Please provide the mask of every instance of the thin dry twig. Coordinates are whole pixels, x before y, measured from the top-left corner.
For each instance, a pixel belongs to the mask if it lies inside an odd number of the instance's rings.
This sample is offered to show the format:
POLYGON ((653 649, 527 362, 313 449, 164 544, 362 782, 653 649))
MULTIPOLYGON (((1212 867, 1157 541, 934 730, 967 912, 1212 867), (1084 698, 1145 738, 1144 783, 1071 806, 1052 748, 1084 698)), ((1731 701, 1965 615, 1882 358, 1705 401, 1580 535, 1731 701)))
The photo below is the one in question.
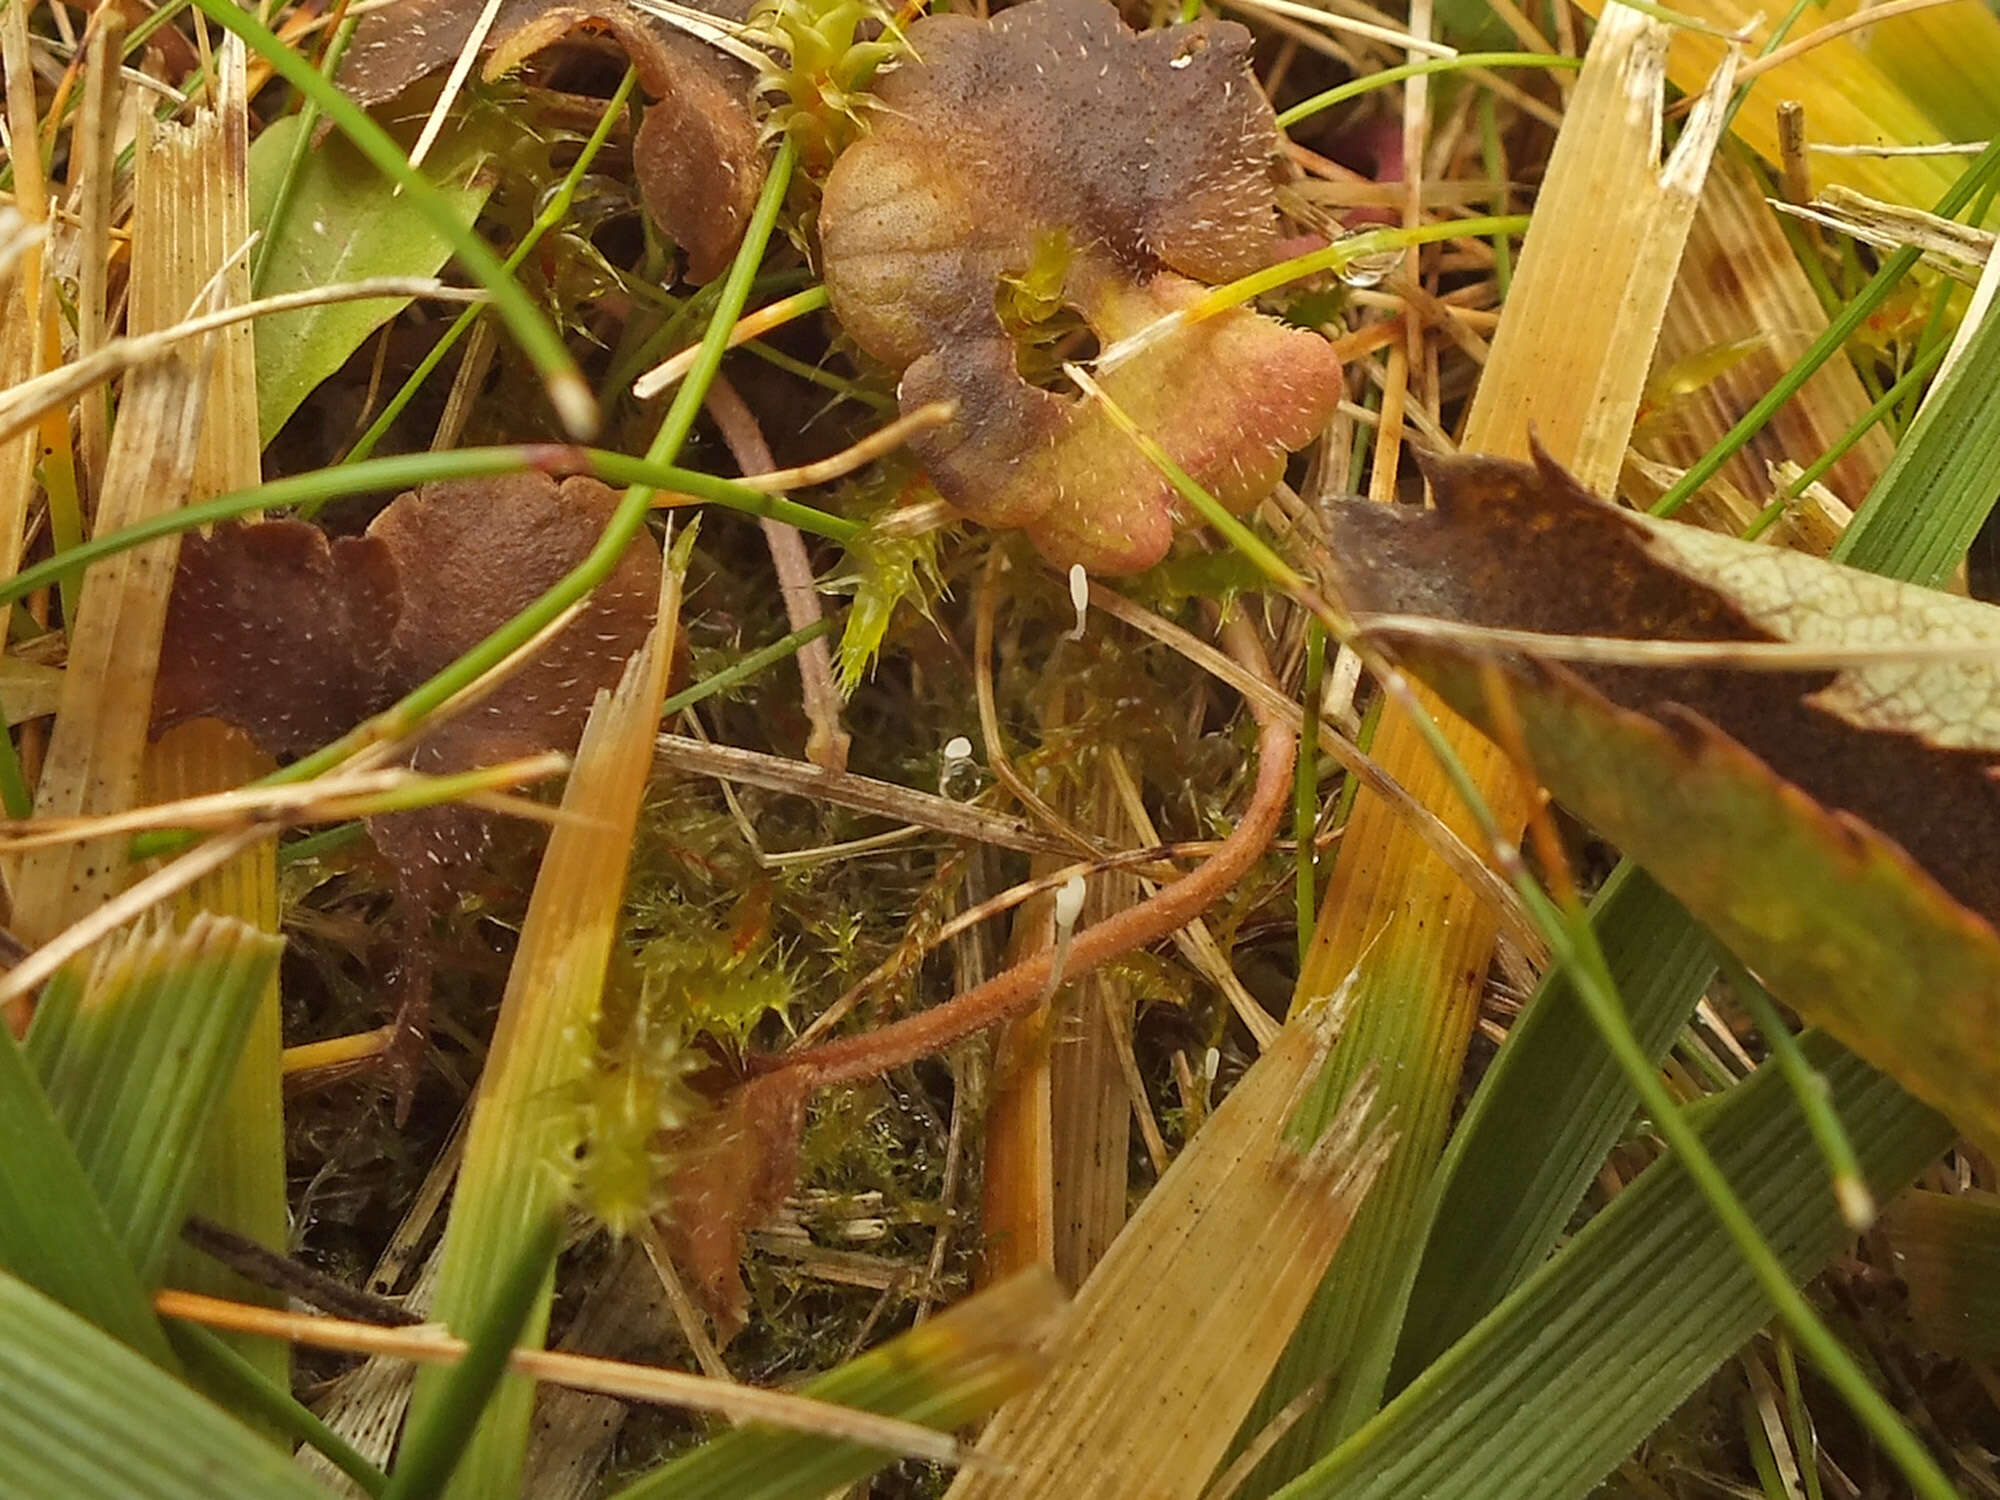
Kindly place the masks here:
MULTIPOLYGON (((420 793, 442 779, 398 766, 353 773, 336 773, 304 783, 245 787, 146 805, 111 814, 48 818, 0 819, 0 853, 15 853, 28 849, 156 829, 219 831, 266 824, 285 828, 318 822, 338 822, 379 812, 385 799, 396 793, 420 793)), ((471 774, 493 788, 517 785, 565 772, 570 758, 556 751, 493 764, 471 774)), ((547 822, 560 810, 522 799, 500 799, 509 811, 547 822)), ((394 806, 399 810, 414 803, 399 797, 394 806)), ((496 799, 479 797, 478 804, 491 807, 496 799)), ((457 775, 450 779, 462 787, 466 779, 457 775)))
POLYGON ((1025 852, 1060 852, 1063 847, 1017 819, 865 776, 733 746, 711 744, 674 734, 661 734, 657 741, 657 761, 663 766, 730 782, 827 801, 928 828, 937 832, 1025 852))
MULTIPOLYGON (((758 475, 743 474, 735 482, 742 487, 764 493, 779 493, 826 484, 846 476, 903 445, 913 435, 951 421, 957 409, 951 402, 932 402, 907 413, 828 458, 786 469, 776 469, 758 475)), ((709 504, 706 498, 662 490, 653 503, 656 508, 709 504)), ((926 531, 949 522, 949 509, 941 506, 925 515, 936 524, 923 526, 926 531)), ((921 509, 913 505, 896 514, 903 515, 921 509)))
MULTIPOLYGON (((1323 721, 1318 729, 1318 746, 1398 812, 1414 833, 1498 913, 1511 939, 1540 966, 1546 965, 1546 946, 1511 888, 1433 812, 1421 804, 1375 762, 1323 721)), ((1093 605, 1179 652, 1202 669, 1224 681, 1269 712, 1287 717, 1294 724, 1303 724, 1304 713, 1300 706, 1211 646, 1113 590, 1093 584, 1091 598, 1093 605)))
MULTIPOLYGON (((957 1464, 965 1457, 954 1437, 920 1425, 822 1401, 685 1372, 545 1349, 517 1348, 508 1357, 511 1370, 529 1379, 639 1402, 710 1412, 738 1421, 760 1421, 833 1440, 854 1442, 934 1462, 957 1464)), ((391 1328, 377 1324, 296 1313, 170 1289, 155 1293, 154 1307, 164 1317, 317 1347, 434 1365, 453 1364, 466 1353, 466 1342, 434 1326, 391 1328)))
MULTIPOLYGON (((734 324, 725 347, 735 349, 807 313, 825 305, 825 293, 817 287, 781 299, 744 315, 734 324)), ((651 399, 680 381, 693 366, 700 353, 700 346, 696 343, 641 374, 633 383, 633 395, 639 399, 651 399)))
POLYGON ((21 431, 45 413, 122 372, 163 355, 178 343, 254 318, 311 306, 388 297, 422 297, 459 302, 485 301, 484 290, 453 287, 429 277, 379 277, 280 294, 194 316, 158 332, 112 339, 83 357, 0 391, 0 442, 21 431))
POLYGON ((1561 634, 1477 625, 1422 615, 1381 614, 1363 616, 1356 622, 1364 636, 1381 639, 1419 640, 1489 651, 1525 654, 1545 660, 1654 668, 1700 667, 1781 673, 1901 664, 1993 663, 2000 660, 2000 638, 1965 640, 1921 640, 1841 645, 1810 641, 1668 640, 1561 634))
MULTIPOLYGON (((845 769, 851 738, 840 721, 841 699, 834 678, 828 641, 822 636, 808 640, 797 653, 805 711, 811 726, 805 753, 814 764, 835 772, 845 769)), ((775 567, 791 630, 798 633, 821 624, 822 616, 817 585, 802 534, 791 524, 766 517, 759 519, 775 567)), ((777 467, 754 414, 726 378, 718 374, 707 393, 706 406, 743 474, 771 474, 777 467)))
MULTIPOLYGON (((1346 34, 1404 49, 1423 56, 1444 58, 1458 56, 1456 48, 1374 21, 1364 20, 1290 0, 1225 0, 1232 7, 1255 15, 1268 13, 1334 32, 1346 34)), ((1927 0, 1927 3, 1942 3, 1942 0, 1927 0)))
POLYGON ((1902 16, 1958 2, 1958 0, 1887 0, 1887 3, 1864 7, 1848 15, 1834 20, 1806 35, 1741 65, 1736 72, 1735 83, 1739 88, 1764 73, 1788 63, 1844 35, 1902 16))

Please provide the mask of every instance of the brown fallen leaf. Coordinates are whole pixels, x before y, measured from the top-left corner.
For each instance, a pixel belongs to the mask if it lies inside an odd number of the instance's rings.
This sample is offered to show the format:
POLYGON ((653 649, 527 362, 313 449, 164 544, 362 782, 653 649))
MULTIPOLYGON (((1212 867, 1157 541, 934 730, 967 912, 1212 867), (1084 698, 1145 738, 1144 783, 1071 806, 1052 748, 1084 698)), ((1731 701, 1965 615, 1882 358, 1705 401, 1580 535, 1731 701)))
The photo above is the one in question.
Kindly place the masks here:
MULTIPOLYGON (((751 103, 755 76, 745 64, 668 27, 621 0, 504 0, 485 41, 483 76, 490 80, 519 67, 531 55, 579 32, 607 32, 628 56, 650 101, 633 144, 633 167, 642 202, 662 231, 685 251, 689 279, 707 282, 727 268, 761 189, 767 165, 751 103)), ((482 7, 481 0, 399 0, 362 18, 340 70, 341 88, 364 107, 388 101, 420 79, 449 66, 467 43, 482 7)), ((747 17, 747 0, 712 0, 694 7, 727 22, 747 17)))
MULTIPOLYGON (((989 22, 960 14, 928 17, 908 29, 911 58, 880 82, 874 129, 838 158, 828 178, 819 218, 827 292, 840 322, 864 349, 901 371, 901 407, 955 401, 958 417, 911 442, 944 498, 984 525, 1024 528, 1051 562, 1106 572, 1136 572, 1164 556, 1183 508, 1178 495, 1093 404, 1036 387, 1019 373, 1017 342, 998 306, 1005 291, 1077 312, 1106 347, 1194 300, 1203 285, 1258 270, 1276 254, 1276 122, 1248 67, 1250 34, 1232 23, 1205 22, 1134 35, 1104 0, 1031 0, 989 22)), ((1104 391, 1224 503, 1241 510, 1261 499, 1281 476, 1285 455, 1314 436, 1339 398, 1339 363, 1319 336, 1237 309, 1175 330, 1101 378, 1104 391)))
MULTIPOLYGON (((367 533, 386 544, 400 562, 406 582, 401 614, 390 642, 390 680, 398 696, 436 674, 550 589, 588 554, 617 505, 618 495, 593 478, 576 476, 556 484, 541 474, 515 474, 487 480, 435 484, 399 498, 378 516, 367 533)), ((610 690, 651 629, 659 586, 660 555, 649 538, 630 545, 612 574, 592 593, 580 616, 488 695, 421 736, 409 760, 420 771, 440 775, 548 749, 574 750, 596 693, 610 690)), ((405 891, 432 911, 455 896, 491 840, 492 815, 461 804, 443 804, 370 820, 370 834, 395 865, 405 891)))
MULTIPOLYGON (((423 682, 508 620, 575 566, 594 544, 617 501, 615 494, 593 479, 521 475, 431 486, 400 496, 378 516, 365 537, 328 541, 317 528, 291 519, 223 529, 184 543, 170 607, 152 719, 155 734, 182 720, 210 715, 236 725, 273 756, 295 756, 329 741, 423 682)), ((539 751, 574 749, 595 693, 612 686, 651 626, 660 562, 651 540, 638 539, 574 620, 490 694, 422 735, 409 756, 415 768, 440 775, 539 751)), ((488 845, 490 816, 476 809, 447 805, 370 819, 370 833, 394 864, 404 894, 424 910, 437 911, 455 897, 488 845)))
POLYGON ((1430 462, 1436 510, 1342 502, 1330 517, 1341 598, 1360 620, 1388 613, 1539 633, 1670 642, 1786 642, 1824 650, 1993 644, 1992 657, 1903 658, 1777 672, 1687 661, 1664 667, 1553 660, 1389 626, 1377 638, 1476 722, 1491 722, 1481 660, 1500 665, 1536 776, 1642 865, 1797 1009, 1988 1144, 2000 1139, 2000 879, 1990 854, 2000 843, 2000 609, 1815 559, 1625 512, 1594 498, 1543 454, 1535 467, 1482 458, 1430 462))
MULTIPOLYGON (((524 474, 427 486, 396 498, 361 537, 330 542, 315 528, 292 519, 224 529, 183 546, 168 613, 163 664, 153 702, 153 733, 186 719, 209 716, 234 724, 272 755, 296 755, 332 739, 424 682, 521 611, 585 558, 618 501, 614 493, 592 478, 524 474)), ((576 616, 493 689, 421 734, 406 759, 420 771, 444 775, 542 750, 574 751, 594 697, 613 688, 652 628, 661 562, 655 544, 636 538, 576 616)), ((459 899, 489 847, 494 817, 482 809, 450 803, 368 818, 368 832, 395 872, 397 895, 378 958, 396 1012, 395 1037, 383 1059, 398 1098, 398 1121, 408 1111, 427 1030, 432 977, 431 922, 459 899)))
POLYGON ((221 526, 210 537, 192 533, 182 539, 174 590, 163 635, 151 726, 154 736, 185 720, 211 716, 244 728, 274 757, 295 757, 329 742, 385 704, 390 637, 400 606, 401 583, 396 557, 379 538, 329 538, 318 527, 292 519, 259 524, 221 526))
POLYGON ((744 1324, 748 1303, 739 1268, 746 1235, 771 1216, 795 1182, 806 1103, 814 1081, 800 1070, 782 1070, 751 1079, 730 1091, 716 1113, 666 1135, 665 1149, 673 1162, 664 1197, 671 1206, 660 1225, 677 1264, 691 1277, 692 1288, 715 1321, 719 1338, 726 1343, 744 1324))

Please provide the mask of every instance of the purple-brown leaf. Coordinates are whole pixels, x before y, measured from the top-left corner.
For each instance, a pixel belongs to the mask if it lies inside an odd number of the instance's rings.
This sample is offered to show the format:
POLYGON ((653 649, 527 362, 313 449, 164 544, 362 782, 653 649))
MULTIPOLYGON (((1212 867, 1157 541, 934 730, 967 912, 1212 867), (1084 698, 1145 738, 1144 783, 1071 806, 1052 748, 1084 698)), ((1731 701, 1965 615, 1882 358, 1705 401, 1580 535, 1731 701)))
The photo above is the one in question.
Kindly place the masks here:
MULTIPOLYGON (((295 756, 332 740, 431 677, 507 622, 579 564, 595 544, 616 504, 616 495, 594 479, 527 474, 429 486, 398 497, 362 537, 330 541, 316 528, 293 519, 225 529, 184 542, 168 619, 154 713, 155 730, 204 714, 234 723, 274 755, 295 756)), ((636 539, 576 617, 498 686, 422 734, 409 762, 427 773, 446 774, 543 751, 574 749, 594 696, 612 687, 652 627, 661 562, 653 543, 636 539)), ((456 895, 488 843, 488 814, 449 804, 371 819, 371 834, 395 866, 406 895, 434 911, 456 895)))
POLYGON ((1940 1110, 1990 1152, 2000 1146, 2000 884, 1992 855, 2000 836, 2000 609, 1805 556, 1623 511, 1591 496, 1543 455, 1537 468, 1485 458, 1431 462, 1437 509, 1341 502, 1327 515, 1340 595, 1365 629, 1381 613, 1572 638, 1525 651, 1378 620, 1378 638, 1475 722, 1493 723, 1504 694, 1508 737, 1553 792, 1650 873, 1793 1008, 1940 1110), (1578 637, 1721 643, 1731 656, 1777 641, 1826 657, 1768 672, 1692 656, 1662 667, 1556 660, 1578 637))
MULTIPOLYGON (((1091 404, 1035 387, 1018 372, 1016 343, 996 303, 1006 281, 1059 275, 1061 296, 1108 346, 1192 301, 1204 284, 1268 265, 1278 244, 1275 187, 1280 140, 1271 111, 1248 67, 1250 35, 1238 25, 1208 21, 1135 36, 1103 0, 1031 0, 989 22, 962 15, 932 16, 909 28, 912 59, 883 80, 875 129, 838 159, 828 179, 820 219, 827 292, 844 328, 868 351, 901 371, 904 410, 941 399, 957 403, 956 419, 912 441, 943 496, 982 524, 1025 527, 1049 560, 1113 573, 1144 569, 1164 554, 1182 510, 1178 495, 1091 404)), ((1103 389, 1204 486, 1237 510, 1257 502, 1281 476, 1284 455, 1313 437, 1339 398, 1339 364, 1324 340, 1237 308, 1173 332, 1103 377, 1103 389)))
POLYGON ((380 539, 329 538, 317 528, 301 521, 281 520, 184 536, 155 686, 152 725, 155 735, 184 720, 212 716, 238 726, 274 757, 294 757, 325 744, 387 704, 390 636, 400 607, 401 589, 396 557, 380 539))
POLYGON ((744 1325, 748 1302, 739 1269, 747 1234, 768 1219, 794 1185, 810 1080, 803 1071, 782 1069, 737 1085, 714 1114, 672 1133, 668 1147, 676 1160, 668 1182, 669 1209, 661 1224, 677 1263, 691 1276, 695 1289, 725 1342, 744 1325))
MULTIPOLYGON (((689 279, 709 281, 730 263, 762 185, 767 164, 750 104, 753 80, 749 67, 656 21, 622 0, 507 0, 497 12, 485 43, 484 77, 491 79, 519 67, 528 57, 576 33, 607 32, 628 57, 650 101, 633 146, 633 170, 644 206, 662 230, 685 252, 689 279)), ((364 106, 385 102, 458 57, 482 8, 480 0, 400 0, 363 17, 340 72, 341 87, 364 106)), ((747 12, 740 0, 696 6, 724 20, 741 21, 747 12)))

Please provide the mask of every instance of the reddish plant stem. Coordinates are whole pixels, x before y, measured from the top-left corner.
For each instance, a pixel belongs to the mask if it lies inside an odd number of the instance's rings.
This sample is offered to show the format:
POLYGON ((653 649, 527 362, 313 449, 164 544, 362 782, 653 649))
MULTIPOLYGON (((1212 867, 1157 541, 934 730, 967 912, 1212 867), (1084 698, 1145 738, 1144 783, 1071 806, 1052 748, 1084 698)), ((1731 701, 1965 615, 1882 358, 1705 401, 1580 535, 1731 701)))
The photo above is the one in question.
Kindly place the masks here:
MULTIPOLYGON (((812 728, 805 754, 812 763, 833 770, 845 770, 851 738, 841 725, 841 698, 834 681, 828 642, 822 637, 808 641, 799 653, 804 708, 812 728)), ((822 615, 818 593, 802 534, 790 524, 765 518, 761 522, 775 568, 791 629, 797 632, 819 623, 822 615)), ((706 407, 745 477, 774 472, 777 467, 753 412, 725 378, 717 374, 706 398, 706 407)))
MULTIPOLYGON (((1144 901, 1074 935, 1061 977, 1075 979, 1114 958, 1162 938, 1197 917, 1236 885, 1268 847, 1290 803, 1296 734, 1290 723, 1251 702, 1260 726, 1258 774, 1253 794, 1238 825, 1205 863, 1144 901)), ((814 1087, 862 1080, 936 1052, 984 1028, 1026 1011, 1045 998, 1055 954, 1046 950, 953 999, 877 1030, 766 1059, 766 1071, 801 1069, 814 1087)))

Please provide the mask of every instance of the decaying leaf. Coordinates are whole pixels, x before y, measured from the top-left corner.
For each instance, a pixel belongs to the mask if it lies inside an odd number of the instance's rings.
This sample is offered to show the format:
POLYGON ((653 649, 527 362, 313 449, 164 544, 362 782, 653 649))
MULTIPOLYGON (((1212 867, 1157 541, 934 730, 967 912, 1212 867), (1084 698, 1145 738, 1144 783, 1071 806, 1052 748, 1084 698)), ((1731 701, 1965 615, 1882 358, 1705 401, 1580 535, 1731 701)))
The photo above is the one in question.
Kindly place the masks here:
MULTIPOLYGON (((662 230, 685 252, 689 279, 707 282, 728 267, 764 181, 766 160, 750 105, 754 81, 749 67, 617 0, 506 0, 495 16, 485 44, 484 76, 490 80, 516 68, 531 55, 578 32, 607 32, 630 59, 650 103, 633 144, 633 166, 642 201, 662 230)), ((340 86, 364 106, 386 102, 420 79, 450 65, 463 48, 483 7, 479 0, 400 0, 364 16, 341 68, 340 86)), ((694 7, 725 21, 741 22, 748 13, 743 0, 714 0, 694 7)))
MULTIPOLYGON (((487 480, 434 484, 394 501, 368 528, 400 560, 404 603, 391 640, 391 685, 398 695, 436 674, 550 589, 589 553, 617 505, 618 495, 595 479, 576 475, 556 484, 543 474, 515 474, 487 480)), ((650 539, 636 539, 575 620, 488 695, 425 734, 413 749, 411 765, 437 775, 548 749, 574 750, 596 693, 613 688, 652 627, 659 587, 660 554, 650 539)), ((489 816, 461 804, 447 804, 376 819, 371 832, 414 894, 434 906, 486 850, 489 816)))
POLYGON ((213 717, 247 728, 273 756, 295 757, 329 742, 383 705, 390 640, 401 600, 396 560, 379 538, 329 538, 319 528, 294 519, 245 526, 223 526, 207 537, 194 534, 183 538, 154 692, 153 733, 192 718, 213 717))
POLYGON ((802 1071, 780 1069, 731 1089, 717 1113, 669 1134, 666 1148, 674 1163, 665 1195, 672 1208, 661 1224, 678 1264, 687 1272, 725 1341, 743 1326, 748 1304, 739 1269, 746 1234, 771 1216, 795 1181, 806 1102, 813 1084, 802 1071))
MULTIPOLYGON (((378 516, 365 537, 330 541, 316 528, 295 519, 224 528, 183 544, 152 717, 155 733, 185 719, 212 716, 237 725, 274 756, 293 756, 321 745, 423 682, 519 612, 577 564, 594 544, 617 501, 614 493, 593 479, 525 474, 434 485, 401 496, 378 516)), ((417 740, 409 763, 440 775, 547 749, 573 750, 595 693, 612 687, 651 627, 661 560, 652 542, 640 538, 578 616, 509 679, 417 740)), ((431 910, 454 893, 486 847, 489 819, 476 809, 445 805, 370 820, 371 833, 397 869, 406 893, 431 910)))
MULTIPOLYGON (((912 58, 881 82, 875 128, 834 163, 820 213, 825 281, 835 313, 861 347, 900 370, 904 411, 941 399, 957 403, 957 419, 912 440, 941 494, 981 524, 1025 528, 1049 560, 1111 573, 1141 570, 1165 554, 1182 508, 1176 492, 1093 404, 1038 388, 1023 377, 1001 298, 1075 311, 1107 347, 1195 299, 1202 287, 1267 265, 1278 243, 1273 171, 1280 143, 1272 114, 1248 68, 1250 34, 1232 23, 1205 22, 1134 35, 1103 0, 1031 0, 989 22, 958 14, 926 18, 908 30, 912 58)), ((1240 510, 1262 498, 1281 475, 1286 453, 1311 439, 1339 397, 1338 361, 1318 336, 1238 309, 1177 329, 1101 378, 1105 392, 1223 502, 1240 510)))
MULTIPOLYGON (((1763 671, 1691 663, 1662 667, 1550 662, 1507 653, 1498 657, 1536 775, 1670 889, 1789 1003, 1988 1143, 2000 1137, 2000 874, 1990 856, 2000 835, 2000 669, 1991 658, 1876 661, 1834 669, 1763 671)), ((1657 641, 1790 642, 1827 650, 2000 642, 2000 609, 1814 559, 1624 512, 1593 497, 1544 455, 1534 467, 1484 458, 1431 463, 1436 510, 1342 503, 1332 517, 1342 596, 1356 614, 1418 614, 1488 627, 1657 641)), ((1384 641, 1471 718, 1488 722, 1491 706, 1472 646, 1388 631, 1384 641)))

